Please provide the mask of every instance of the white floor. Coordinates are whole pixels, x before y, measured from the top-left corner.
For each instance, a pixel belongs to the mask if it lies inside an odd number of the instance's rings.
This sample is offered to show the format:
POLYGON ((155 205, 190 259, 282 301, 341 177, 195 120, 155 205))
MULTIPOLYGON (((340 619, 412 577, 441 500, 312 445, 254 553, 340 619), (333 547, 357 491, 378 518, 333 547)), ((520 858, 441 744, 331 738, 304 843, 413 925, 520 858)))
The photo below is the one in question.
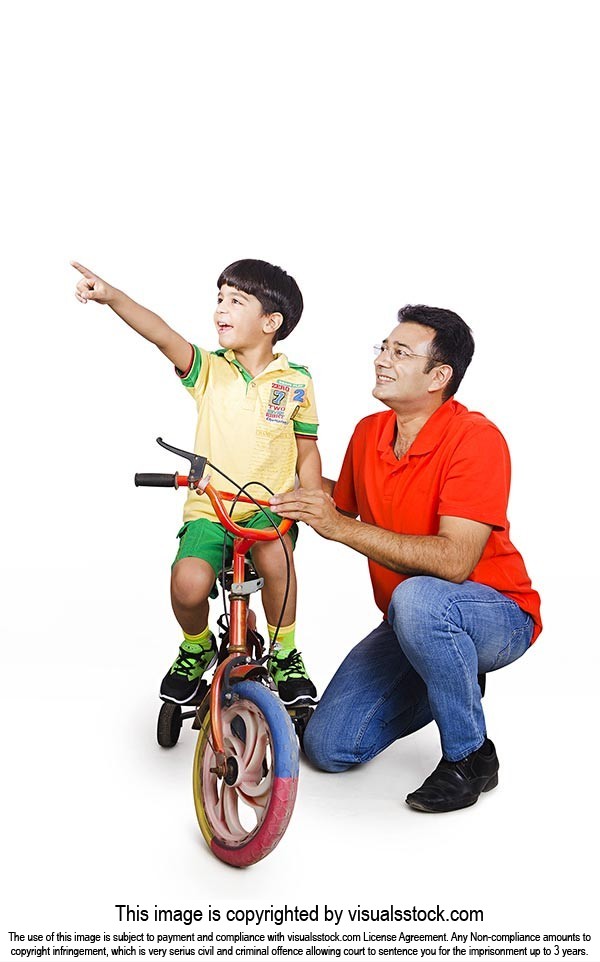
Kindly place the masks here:
MULTIPOLYGON (((489 732, 496 741, 501 762, 500 786, 468 810, 443 817, 414 814, 402 801, 438 761, 439 747, 433 726, 390 749, 366 767, 338 776, 320 774, 303 762, 297 804, 290 826, 278 848, 263 862, 242 872, 220 864, 208 851, 197 827, 189 782, 195 735, 187 728, 175 748, 165 751, 155 743, 156 684, 172 651, 159 636, 164 629, 172 636, 171 617, 150 583, 146 609, 133 619, 118 578, 110 583, 116 599, 98 603, 89 636, 80 641, 77 626, 85 624, 85 597, 77 605, 55 607, 46 642, 27 658, 20 657, 17 625, 6 660, 9 680, 3 699, 3 822, 6 889, 3 900, 4 928, 20 931, 123 931, 115 906, 207 909, 229 903, 253 907, 290 906, 348 909, 356 906, 484 909, 480 931, 593 931, 592 843, 596 836, 596 808, 590 782, 596 763, 591 727, 594 678, 584 674, 559 649, 553 628, 521 662, 490 678, 485 703, 489 732), (21 684, 28 698, 15 697, 21 684)), ((320 659, 311 640, 304 646, 321 685, 344 646, 330 637, 320 659)), ((362 620, 347 609, 340 620, 346 634, 362 620)), ((45 586, 55 591, 62 580, 55 571, 45 586)), ((26 617, 26 592, 21 588, 22 614, 26 617)), ((42 584, 42 601, 53 604, 42 584)), ((449 930, 471 931, 456 923, 449 930)))

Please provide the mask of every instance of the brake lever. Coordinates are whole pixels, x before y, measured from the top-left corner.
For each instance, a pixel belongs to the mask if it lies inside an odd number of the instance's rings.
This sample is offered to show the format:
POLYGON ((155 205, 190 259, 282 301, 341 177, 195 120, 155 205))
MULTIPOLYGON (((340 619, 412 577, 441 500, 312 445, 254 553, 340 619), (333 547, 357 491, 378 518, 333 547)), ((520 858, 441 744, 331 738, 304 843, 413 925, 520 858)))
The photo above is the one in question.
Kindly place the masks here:
POLYGON ((176 454, 190 461, 190 470, 188 478, 188 487, 196 487, 203 477, 207 462, 207 458, 175 447, 163 441, 159 436, 156 440, 159 445, 172 453, 176 454))

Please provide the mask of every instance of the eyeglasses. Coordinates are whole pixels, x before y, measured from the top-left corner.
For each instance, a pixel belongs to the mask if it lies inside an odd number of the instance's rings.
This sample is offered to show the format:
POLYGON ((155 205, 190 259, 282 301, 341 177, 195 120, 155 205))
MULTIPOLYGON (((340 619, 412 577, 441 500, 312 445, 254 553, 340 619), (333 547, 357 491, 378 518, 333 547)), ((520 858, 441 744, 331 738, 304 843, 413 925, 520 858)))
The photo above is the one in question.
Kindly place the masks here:
POLYGON ((373 345, 374 356, 379 357, 382 353, 386 353, 392 362, 400 362, 406 359, 413 358, 425 358, 431 360, 435 360, 429 356, 431 355, 423 355, 411 352, 401 347, 390 347, 389 345, 379 344, 373 345))

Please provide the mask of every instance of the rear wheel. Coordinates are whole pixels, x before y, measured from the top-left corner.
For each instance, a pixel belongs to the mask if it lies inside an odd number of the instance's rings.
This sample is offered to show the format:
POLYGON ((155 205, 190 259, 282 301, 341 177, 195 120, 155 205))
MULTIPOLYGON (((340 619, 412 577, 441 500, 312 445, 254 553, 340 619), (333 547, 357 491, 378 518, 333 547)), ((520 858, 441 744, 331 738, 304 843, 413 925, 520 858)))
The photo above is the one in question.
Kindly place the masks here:
POLYGON ((277 845, 284 833, 292 813, 297 789, 298 767, 298 744, 292 723, 287 712, 274 692, 256 681, 244 681, 234 686, 232 702, 222 710, 223 738, 226 760, 225 777, 219 777, 215 771, 216 762, 211 733, 209 699, 201 709, 200 728, 193 766, 193 786, 196 811, 202 834, 215 855, 224 862, 240 867, 252 864, 263 858, 277 845))

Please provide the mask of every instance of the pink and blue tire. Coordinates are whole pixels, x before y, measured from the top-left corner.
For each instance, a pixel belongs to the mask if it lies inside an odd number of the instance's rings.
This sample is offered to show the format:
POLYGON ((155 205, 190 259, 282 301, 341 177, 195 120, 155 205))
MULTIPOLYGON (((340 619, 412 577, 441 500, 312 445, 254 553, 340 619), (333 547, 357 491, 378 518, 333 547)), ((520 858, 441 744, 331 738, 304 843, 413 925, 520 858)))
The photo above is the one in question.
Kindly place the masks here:
POLYGON ((227 774, 223 779, 214 772, 216 761, 212 746, 209 703, 207 699, 201 712, 200 727, 193 768, 193 794, 198 822, 205 840, 216 857, 232 866, 243 867, 256 863, 270 853, 281 840, 292 814, 297 790, 299 762, 298 743, 290 717, 276 694, 258 682, 242 681, 234 686, 232 700, 222 710, 224 748, 227 760, 227 774))

